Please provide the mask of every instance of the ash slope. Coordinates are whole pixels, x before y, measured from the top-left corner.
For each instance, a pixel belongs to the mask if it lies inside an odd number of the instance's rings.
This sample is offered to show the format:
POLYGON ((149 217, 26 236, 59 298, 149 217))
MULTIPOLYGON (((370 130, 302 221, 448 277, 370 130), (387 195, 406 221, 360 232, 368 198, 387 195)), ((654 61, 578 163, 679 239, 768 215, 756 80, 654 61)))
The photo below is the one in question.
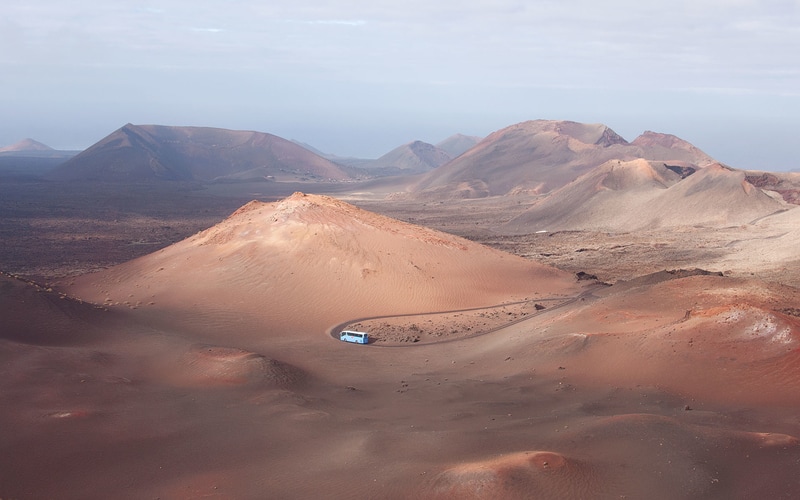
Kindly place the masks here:
POLYGON ((638 159, 626 162, 612 160, 596 168, 560 189, 555 191, 504 225, 499 231, 509 234, 524 234, 536 231, 585 230, 634 231, 636 230, 700 225, 718 227, 746 224, 792 207, 776 196, 772 196, 747 181, 745 173, 716 164, 692 173, 664 163, 638 159))
POLYGON ((274 179, 279 180, 346 180, 350 177, 337 165, 285 139, 266 133, 198 127, 177 127, 127 124, 51 172, 49 178, 59 180, 147 182, 155 180, 236 181, 274 179))
POLYGON ((370 213, 329 197, 298 193, 278 203, 250 202, 220 224, 165 249, 99 273, 78 278, 70 292, 89 301, 183 314, 200 325, 216 311, 234 310, 243 318, 269 322, 272 331, 295 330, 315 335, 338 322, 359 317, 458 309, 490 305, 542 295, 572 295, 578 290, 572 275, 456 237, 370 213))

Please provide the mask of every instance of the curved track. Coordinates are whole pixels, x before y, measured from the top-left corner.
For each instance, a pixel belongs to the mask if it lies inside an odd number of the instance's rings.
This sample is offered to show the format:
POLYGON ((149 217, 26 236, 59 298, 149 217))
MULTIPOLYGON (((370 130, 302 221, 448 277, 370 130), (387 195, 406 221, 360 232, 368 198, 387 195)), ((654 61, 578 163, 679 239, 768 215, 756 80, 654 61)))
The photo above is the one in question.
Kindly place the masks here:
POLYGON ((432 345, 469 339, 493 333, 552 311, 557 310, 578 301, 592 297, 593 291, 600 287, 606 285, 596 284, 579 294, 571 297, 563 297, 527 300, 505 303, 497 305, 454 310, 413 313, 394 315, 385 315, 352 319, 330 327, 326 332, 334 339, 339 341, 339 333, 348 325, 359 322, 382 319, 412 317, 417 316, 447 314, 487 310, 521 304, 558 301, 562 302, 550 308, 539 310, 501 325, 469 335, 446 339, 409 344, 387 345, 378 345, 372 340, 367 345, 384 348, 406 348, 432 345))

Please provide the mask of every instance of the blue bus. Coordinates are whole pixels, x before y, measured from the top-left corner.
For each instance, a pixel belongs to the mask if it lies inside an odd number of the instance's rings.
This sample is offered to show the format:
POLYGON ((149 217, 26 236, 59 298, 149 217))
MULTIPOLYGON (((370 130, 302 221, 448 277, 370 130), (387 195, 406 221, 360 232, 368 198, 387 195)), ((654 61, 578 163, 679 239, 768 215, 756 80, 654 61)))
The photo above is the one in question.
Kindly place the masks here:
POLYGON ((361 332, 345 330, 339 333, 339 337, 341 341, 362 344, 368 344, 368 333, 364 332, 361 332))

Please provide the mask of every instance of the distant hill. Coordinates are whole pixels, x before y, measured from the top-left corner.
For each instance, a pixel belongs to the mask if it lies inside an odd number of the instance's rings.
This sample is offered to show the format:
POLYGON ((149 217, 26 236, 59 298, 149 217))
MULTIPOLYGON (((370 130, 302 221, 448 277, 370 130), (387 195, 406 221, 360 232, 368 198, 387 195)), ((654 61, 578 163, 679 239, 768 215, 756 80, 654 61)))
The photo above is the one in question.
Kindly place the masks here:
POLYGON ((292 181, 305 180, 346 180, 351 177, 337 165, 285 139, 266 133, 199 127, 179 127, 127 124, 51 172, 47 177, 57 180, 137 181, 174 180, 191 180, 205 182, 260 180, 292 181))
POLYGON ((470 149, 480 142, 482 138, 475 136, 469 136, 461 134, 455 134, 435 144, 436 147, 448 153, 451 158, 456 158, 470 149))
POLYGON ((786 204, 776 196, 771 196, 749 182, 745 173, 717 164, 696 171, 688 171, 666 163, 635 159, 627 162, 612 160, 592 170, 565 186, 553 192, 499 229, 502 234, 524 234, 539 231, 576 230, 597 230, 624 231, 693 225, 707 225, 719 227, 746 224, 757 219, 786 209, 786 204))
POLYGON ((662 134, 646 133, 631 144, 607 126, 600 124, 585 124, 567 121, 535 120, 512 125, 493 133, 456 159, 424 176, 419 183, 410 189, 412 196, 427 198, 470 198, 519 193, 546 193, 563 186, 607 161, 615 159, 627 161, 639 158, 658 161, 678 162, 688 167, 698 168, 713 162, 705 153, 674 137, 662 134))
POLYGON ((55 168, 77 154, 79 151, 71 151, 57 150, 32 139, 25 139, 14 144, 0 148, 0 178, 7 179, 37 179, 55 168))
POLYGON ((13 152, 17 153, 26 152, 32 152, 55 151, 54 149, 42 143, 30 138, 26 138, 11 145, 3 147, 0 147, 0 153, 13 152))
POLYGON ((358 167, 373 175, 380 176, 417 174, 428 172, 450 161, 451 157, 446 151, 431 144, 420 141, 413 141, 396 148, 377 159, 358 163, 358 167))
POLYGON ((404 175, 413 175, 427 172, 451 160, 454 156, 449 153, 442 148, 419 140, 401 145, 377 159, 372 159, 349 157, 342 157, 321 152, 312 146, 298 141, 293 142, 339 165, 353 177, 362 178, 371 178, 404 175))
POLYGON ((34 159, 38 158, 47 159, 61 159, 62 161, 79 153, 79 151, 67 150, 57 150, 33 139, 28 138, 8 146, 0 147, 0 158, 7 158, 11 157, 18 158, 30 158, 34 159))

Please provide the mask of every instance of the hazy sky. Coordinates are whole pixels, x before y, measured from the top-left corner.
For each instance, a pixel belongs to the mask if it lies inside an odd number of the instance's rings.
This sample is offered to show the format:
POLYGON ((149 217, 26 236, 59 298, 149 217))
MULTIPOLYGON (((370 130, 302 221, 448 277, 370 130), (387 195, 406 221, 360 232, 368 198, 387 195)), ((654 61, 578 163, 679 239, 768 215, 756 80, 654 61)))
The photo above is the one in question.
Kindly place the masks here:
POLYGON ((480 136, 524 120, 542 118, 605 123, 630 141, 646 129, 675 134, 734 167, 780 170, 800 167, 795 153, 800 127, 800 0, 552 0, 523 2, 510 0, 332 0, 275 1, 221 0, 96 1, 92 0, 12 0, 0 6, 0 146, 29 136, 57 148, 84 149, 126 123, 204 126, 256 130, 304 141, 326 152, 373 158, 414 139, 435 143, 457 132, 480 136))

